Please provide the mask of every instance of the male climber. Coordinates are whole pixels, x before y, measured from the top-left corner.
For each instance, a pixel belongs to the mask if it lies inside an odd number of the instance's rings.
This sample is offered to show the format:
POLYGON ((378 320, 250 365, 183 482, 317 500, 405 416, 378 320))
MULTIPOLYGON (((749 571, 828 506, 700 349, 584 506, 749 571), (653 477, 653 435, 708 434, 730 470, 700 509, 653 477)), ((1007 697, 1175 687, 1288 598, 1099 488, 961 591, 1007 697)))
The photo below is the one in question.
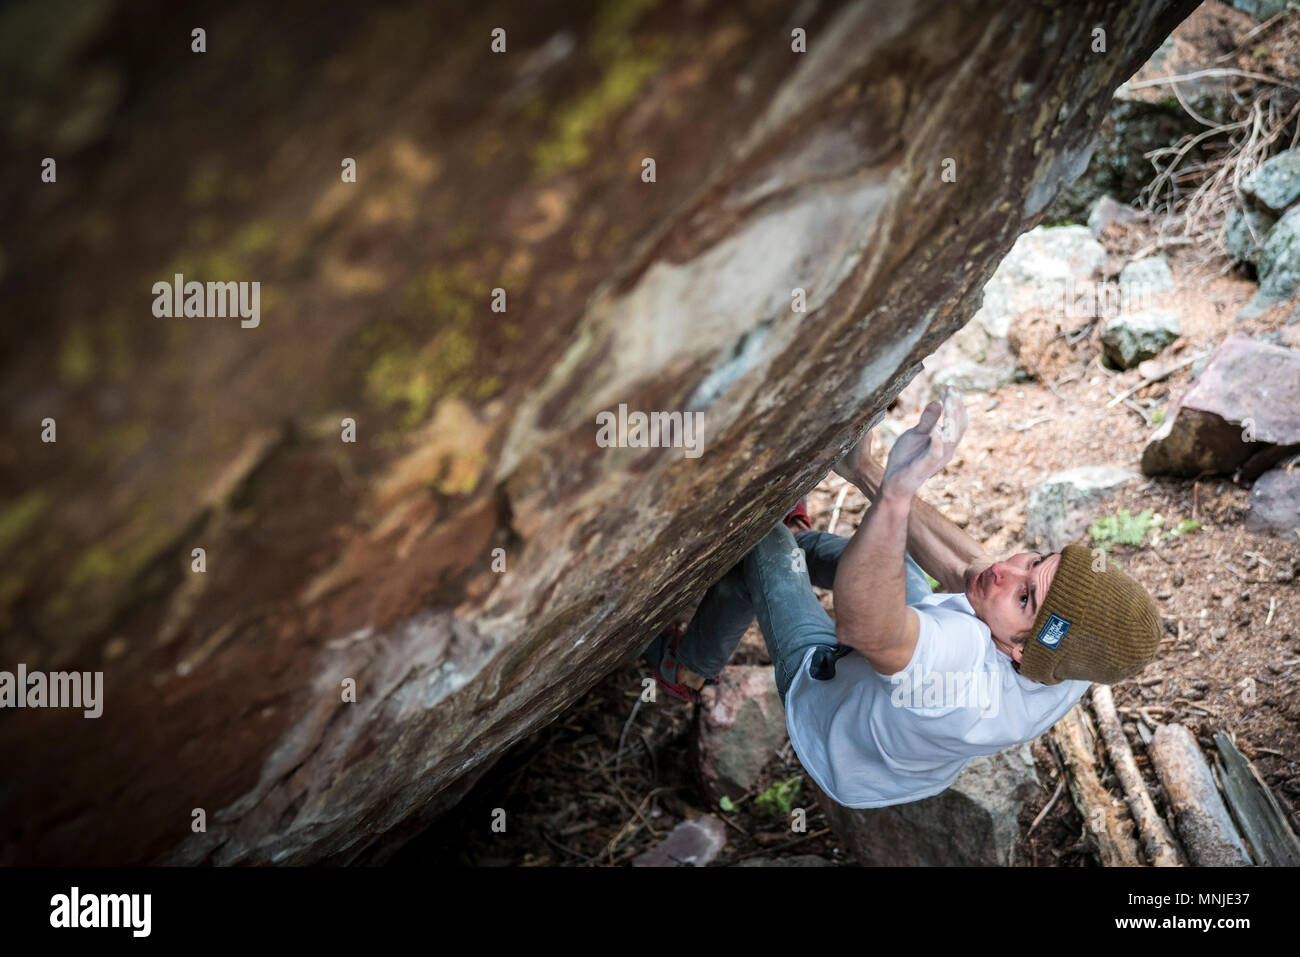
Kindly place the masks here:
POLYGON ((970 759, 1034 739, 1065 715, 1092 682, 1115 683, 1139 672, 1156 654, 1161 635, 1158 611, 1143 587, 1103 557, 1076 543, 1050 555, 1027 552, 993 563, 975 540, 914 495, 950 460, 966 428, 965 407, 952 396, 926 407, 918 424, 898 438, 883 470, 870 458, 870 432, 835 466, 838 473, 859 488, 873 503, 851 539, 811 530, 802 504, 776 526, 721 580, 710 588, 686 630, 666 629, 644 652, 661 686, 680 699, 697 702, 702 685, 715 682, 756 614, 772 661, 791 742, 805 769, 830 797, 848 807, 875 807, 919 800, 947 789, 970 759), (832 588, 837 622, 832 623, 811 588, 832 588), (921 567, 939 581, 942 593, 932 593, 921 567))

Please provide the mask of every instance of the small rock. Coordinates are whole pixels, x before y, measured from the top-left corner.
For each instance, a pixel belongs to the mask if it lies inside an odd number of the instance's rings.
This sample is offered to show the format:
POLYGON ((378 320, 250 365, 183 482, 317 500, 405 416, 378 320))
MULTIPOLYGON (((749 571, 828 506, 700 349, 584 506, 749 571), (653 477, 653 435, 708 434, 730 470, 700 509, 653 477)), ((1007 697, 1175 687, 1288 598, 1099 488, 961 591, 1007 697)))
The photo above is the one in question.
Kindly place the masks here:
POLYGON ((678 824, 661 843, 654 848, 634 858, 631 863, 633 867, 705 866, 717 857, 725 845, 725 825, 719 818, 709 815, 678 824))
POLYGON ((1287 9, 1287 0, 1231 0, 1231 6, 1250 15, 1261 22, 1271 19, 1287 9))
POLYGON ((1026 516, 1026 537, 1029 543, 1050 552, 1055 552, 1076 540, 1088 527, 1098 502, 1138 476, 1123 469, 1107 466, 1085 466, 1052 475, 1036 485, 1030 495, 1026 516))
POLYGON ((1106 356, 1119 368, 1129 369, 1146 359, 1152 358, 1177 339, 1181 333, 1179 317, 1174 313, 1164 309, 1148 309, 1140 312, 1121 314, 1108 321, 1103 329, 1101 338, 1106 356))
POLYGON ((1127 205, 1120 203, 1108 195, 1103 195, 1094 204, 1087 218, 1087 226, 1094 237, 1099 237, 1104 229, 1109 225, 1117 223, 1127 225, 1137 222, 1140 218, 1138 211, 1127 205))
POLYGON ((1175 286, 1172 272, 1165 258, 1156 254, 1133 262, 1124 267, 1120 274, 1119 281, 1123 298, 1126 303, 1144 301, 1145 297, 1153 293, 1168 291, 1175 286))
POLYGON ((1300 198, 1300 150, 1287 150, 1270 158, 1241 180, 1242 191, 1260 207, 1276 215, 1281 215, 1300 198))
POLYGON ((1247 531, 1257 534, 1269 535, 1284 541, 1300 541, 1300 470, 1275 469, 1262 474, 1252 487, 1249 498, 1249 509, 1245 522, 1247 531))

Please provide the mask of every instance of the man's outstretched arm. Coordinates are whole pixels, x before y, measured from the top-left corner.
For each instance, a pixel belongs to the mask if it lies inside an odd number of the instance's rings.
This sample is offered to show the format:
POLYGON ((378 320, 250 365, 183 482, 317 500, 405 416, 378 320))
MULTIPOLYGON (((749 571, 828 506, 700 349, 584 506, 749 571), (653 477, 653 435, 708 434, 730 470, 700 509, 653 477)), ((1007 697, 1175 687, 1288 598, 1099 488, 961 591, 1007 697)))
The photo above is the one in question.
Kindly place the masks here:
MULTIPOLYGON (((954 397, 948 394, 942 407, 937 401, 926 407, 917 425, 903 434, 895 444, 876 492, 875 501, 842 554, 837 569, 834 593, 838 641, 861 652, 878 672, 891 675, 906 667, 915 649, 920 624, 915 612, 907 608, 904 562, 913 497, 924 482, 950 460, 966 428, 965 407, 954 397), (937 425, 942 409, 946 418, 942 430, 937 425)), ((855 450, 844 467, 848 477, 863 471, 870 459, 868 450, 855 450)))

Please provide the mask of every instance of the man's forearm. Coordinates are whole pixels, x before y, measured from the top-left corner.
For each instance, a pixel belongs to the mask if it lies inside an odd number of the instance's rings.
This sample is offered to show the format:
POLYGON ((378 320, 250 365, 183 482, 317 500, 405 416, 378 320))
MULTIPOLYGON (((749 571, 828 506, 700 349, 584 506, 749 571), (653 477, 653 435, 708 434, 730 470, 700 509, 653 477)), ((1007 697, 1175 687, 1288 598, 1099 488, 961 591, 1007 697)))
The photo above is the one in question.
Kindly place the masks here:
MULTIPOLYGON (((907 550, 926 571, 937 580, 944 591, 961 592, 965 588, 964 573, 972 564, 987 563, 989 558, 978 542, 940 512, 918 496, 912 498, 907 533, 907 550)), ((884 469, 875 462, 868 468, 854 472, 850 479, 873 503, 877 501, 884 469)))

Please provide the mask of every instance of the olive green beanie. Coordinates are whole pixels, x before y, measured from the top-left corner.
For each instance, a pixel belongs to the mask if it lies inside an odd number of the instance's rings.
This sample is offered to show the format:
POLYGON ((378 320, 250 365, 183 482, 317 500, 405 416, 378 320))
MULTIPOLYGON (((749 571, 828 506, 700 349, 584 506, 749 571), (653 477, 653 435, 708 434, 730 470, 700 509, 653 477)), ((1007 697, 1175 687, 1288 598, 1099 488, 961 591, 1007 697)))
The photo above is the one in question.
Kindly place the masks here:
POLYGON ((1138 674, 1156 655, 1161 638, 1160 616, 1154 602, 1143 586, 1108 560, 1099 549, 1095 557, 1088 547, 1080 544, 1065 546, 1054 578, 1032 626, 1020 663, 1020 673, 1031 680, 1050 685, 1074 678, 1108 685, 1138 674))

